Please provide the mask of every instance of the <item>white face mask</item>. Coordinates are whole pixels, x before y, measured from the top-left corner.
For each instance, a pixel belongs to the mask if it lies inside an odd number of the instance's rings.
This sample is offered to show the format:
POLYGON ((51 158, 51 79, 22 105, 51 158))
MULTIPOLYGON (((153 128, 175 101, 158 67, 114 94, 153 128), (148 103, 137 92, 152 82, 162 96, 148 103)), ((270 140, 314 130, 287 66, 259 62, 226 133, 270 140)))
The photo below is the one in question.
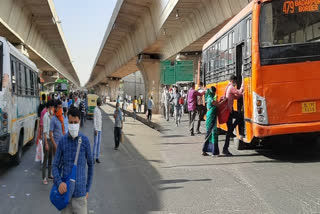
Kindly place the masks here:
POLYGON ((68 127, 69 132, 72 138, 76 138, 78 136, 79 130, 79 123, 75 124, 69 124, 68 127))

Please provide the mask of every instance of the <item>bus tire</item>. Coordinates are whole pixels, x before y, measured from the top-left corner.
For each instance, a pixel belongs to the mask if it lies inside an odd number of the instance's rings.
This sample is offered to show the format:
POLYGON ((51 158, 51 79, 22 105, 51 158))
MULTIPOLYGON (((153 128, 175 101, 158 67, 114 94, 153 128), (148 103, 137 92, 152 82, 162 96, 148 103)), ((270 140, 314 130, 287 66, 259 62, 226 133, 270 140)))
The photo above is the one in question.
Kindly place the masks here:
POLYGON ((239 139, 239 138, 236 137, 233 139, 234 143, 234 144, 237 150, 244 150, 246 147, 246 143, 239 139))
POLYGON ((18 150, 14 156, 13 157, 13 161, 15 165, 19 165, 21 162, 23 151, 23 134, 21 130, 19 137, 18 150))

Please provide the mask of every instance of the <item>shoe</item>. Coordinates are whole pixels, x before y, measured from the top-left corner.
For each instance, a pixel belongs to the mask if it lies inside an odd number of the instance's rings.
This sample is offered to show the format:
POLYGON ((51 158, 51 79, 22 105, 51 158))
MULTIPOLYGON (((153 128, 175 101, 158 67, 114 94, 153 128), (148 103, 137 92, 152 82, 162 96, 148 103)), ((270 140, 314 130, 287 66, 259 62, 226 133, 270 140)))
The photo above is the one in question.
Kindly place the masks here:
POLYGON ((194 133, 191 133, 191 136, 194 136, 194 133))
POLYGON ((101 163, 99 159, 96 159, 96 163, 101 163))
POLYGON ((115 147, 114 150, 118 150, 119 149, 115 147))
POLYGON ((201 132, 199 131, 195 132, 198 134, 201 134, 201 132))
POLYGON ((52 176, 48 176, 48 180, 53 180, 55 178, 52 176))
POLYGON ((227 156, 232 156, 232 152, 231 154, 228 150, 224 151, 223 150, 223 154, 227 156))
POLYGON ((210 155, 205 152, 204 153, 203 151, 202 156, 208 156, 210 155))
POLYGON ((230 136, 231 138, 235 138, 236 136, 236 135, 232 133, 230 136))
POLYGON ((216 158, 220 156, 218 155, 215 154, 211 155, 213 158, 216 158))
POLYGON ((43 179, 43 184, 46 185, 48 185, 48 182, 46 178, 43 179))
POLYGON ((178 127, 178 124, 176 124, 176 127, 178 127))

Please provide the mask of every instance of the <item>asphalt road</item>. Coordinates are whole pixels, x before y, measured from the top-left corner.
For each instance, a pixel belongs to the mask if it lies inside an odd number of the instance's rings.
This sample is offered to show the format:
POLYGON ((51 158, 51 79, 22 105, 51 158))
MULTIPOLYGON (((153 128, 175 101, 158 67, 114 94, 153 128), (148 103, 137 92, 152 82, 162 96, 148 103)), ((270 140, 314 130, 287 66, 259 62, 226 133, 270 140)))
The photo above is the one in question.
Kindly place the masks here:
MULTIPOLYGON (((157 180, 159 176, 155 169, 134 148, 128 138, 126 138, 125 144, 121 146, 119 151, 114 151, 113 130, 113 121, 110 119, 112 115, 103 114, 103 126, 102 141, 100 157, 101 163, 95 165, 94 174, 94 178, 88 202, 88 213, 110 213, 114 214, 135 213, 147 213, 151 210, 160 210, 159 201, 156 190, 153 186, 153 180, 157 180)), ((25 147, 22 163, 18 166, 13 166, 8 162, 6 158, 2 158, 0 164, 0 213, 7 214, 48 214, 59 213, 51 204, 49 200, 49 194, 52 184, 50 181, 48 186, 42 184, 40 165, 34 162, 35 152, 35 145, 25 147)), ((93 125, 92 120, 88 120, 82 130, 90 139, 91 145, 93 141, 93 125)), ((149 130, 149 128, 137 122, 128 120, 127 129, 134 132, 136 126, 149 130)), ((142 142, 145 138, 141 136, 142 142)))
MULTIPOLYGON (((236 151, 232 145, 230 150, 235 156, 229 157, 220 156, 216 158, 200 156, 204 135, 189 136, 187 125, 187 117, 183 118, 181 126, 176 128, 172 119, 170 122, 162 121, 163 132, 160 133, 131 118, 126 118, 124 131, 126 138, 119 151, 113 151, 113 122, 111 118, 112 107, 104 106, 107 114, 103 114, 104 119, 101 152, 101 164, 95 165, 94 174, 94 179, 88 203, 88 213, 111 214, 177 213, 181 214, 218 213, 320 213, 320 146, 305 139, 301 139, 295 144, 285 144, 283 139, 278 142, 272 141, 273 148, 262 147, 255 150, 236 151)), ((22 164, 18 166, 11 166, 5 159, 1 159, 0 166, 0 214, 23 213, 45 214, 58 213, 49 201, 50 185, 46 186, 41 183, 41 172, 39 168, 39 164, 34 162, 35 146, 25 148, 22 164)), ((92 121, 87 121, 83 132, 89 136, 92 143, 93 138, 92 121)), ((221 148, 223 145, 223 136, 219 136, 221 148)), ((205 132, 203 123, 201 132, 205 132)))

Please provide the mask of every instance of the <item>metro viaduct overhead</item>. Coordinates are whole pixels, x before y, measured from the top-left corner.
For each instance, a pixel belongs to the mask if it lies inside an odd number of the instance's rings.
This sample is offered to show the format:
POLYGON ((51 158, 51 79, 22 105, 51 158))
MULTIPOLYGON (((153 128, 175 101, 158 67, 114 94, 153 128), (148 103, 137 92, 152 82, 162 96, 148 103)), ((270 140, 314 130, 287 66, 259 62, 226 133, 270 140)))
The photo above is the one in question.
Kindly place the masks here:
POLYGON ((66 78, 76 86, 80 86, 79 79, 71 61, 70 56, 60 23, 54 7, 53 0, 2 0, 0 8, 0 36, 6 37, 9 41, 18 47, 23 50, 26 49, 29 55, 29 57, 37 66, 42 72, 43 70, 42 76, 45 80, 50 81, 50 76, 43 76, 48 73, 53 74, 57 72, 62 76, 66 78))
MULTIPOLYGON (((94 87, 100 92, 107 89, 105 89, 107 82, 112 91, 119 87, 119 79, 139 70, 141 71, 144 79, 146 92, 145 97, 152 95, 155 103, 155 112, 159 111, 160 81, 160 58, 156 56, 161 56, 161 60, 169 59, 181 52, 185 52, 200 51, 204 43, 209 40, 212 36, 234 16, 252 0, 144 0, 119 0, 117 3, 104 37, 103 41, 97 56, 95 62, 87 87, 94 87)), ((112 94, 112 99, 116 98, 116 94, 112 94)))

